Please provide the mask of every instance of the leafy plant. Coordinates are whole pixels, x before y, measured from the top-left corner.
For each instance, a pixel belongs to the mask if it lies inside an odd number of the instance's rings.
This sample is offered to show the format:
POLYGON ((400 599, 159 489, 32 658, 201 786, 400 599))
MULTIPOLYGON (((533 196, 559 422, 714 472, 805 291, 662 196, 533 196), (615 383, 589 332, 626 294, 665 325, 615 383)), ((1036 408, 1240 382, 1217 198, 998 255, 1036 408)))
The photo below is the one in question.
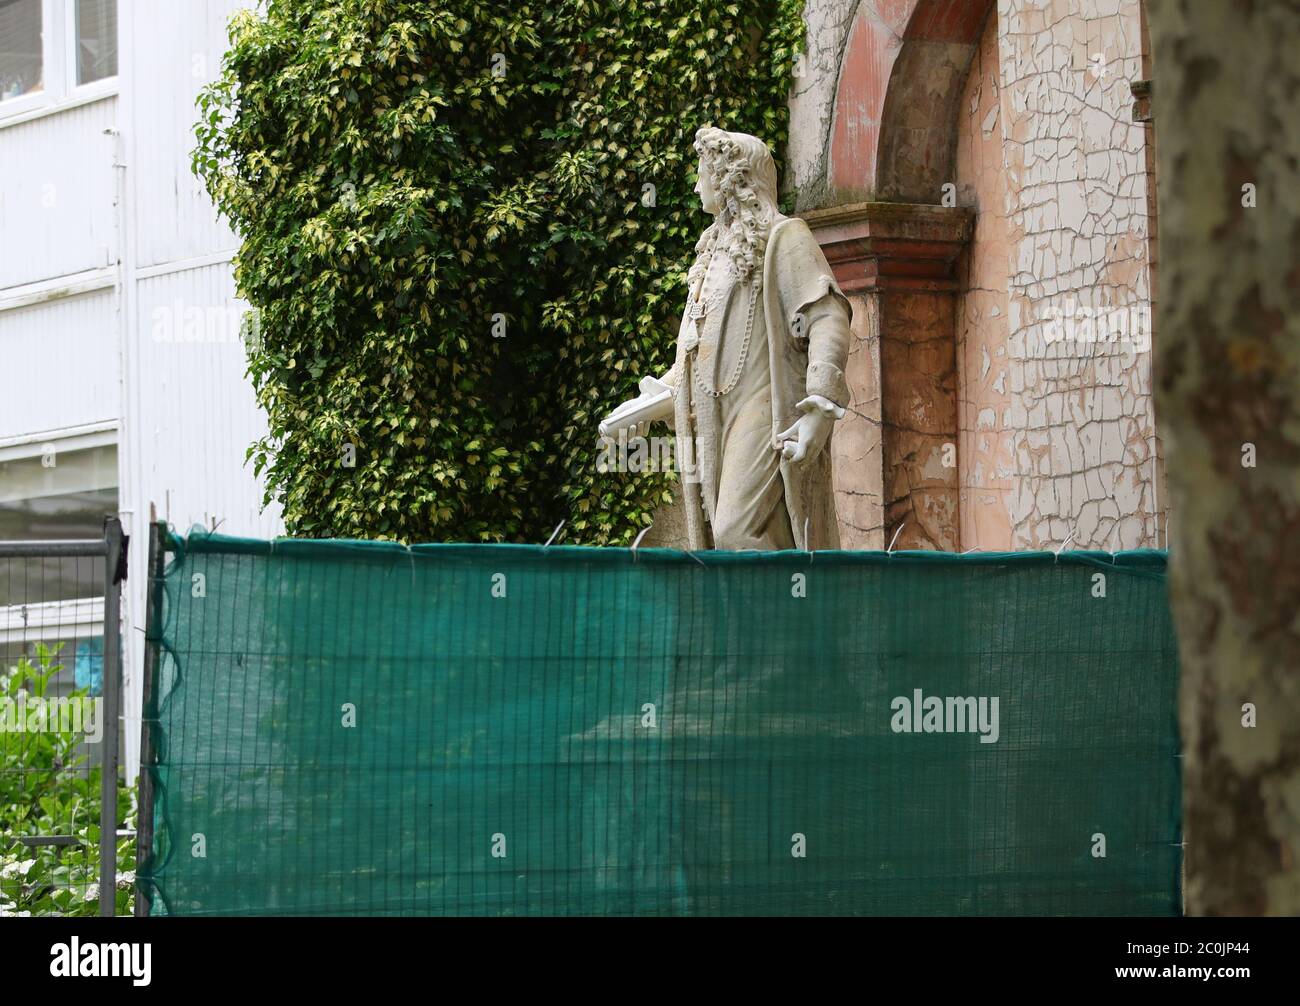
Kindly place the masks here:
MULTIPOLYGON (((86 734, 50 717, 41 730, 13 729, 15 719, 9 719, 0 734, 0 915, 95 916, 99 911, 100 766, 89 766, 85 748, 86 734), (66 836, 72 844, 32 844, 22 839, 66 836)), ((51 693, 51 682, 62 666, 54 661, 58 651, 37 643, 36 664, 24 657, 0 678, 0 713, 29 708, 32 699, 45 700, 51 693)), ((115 893, 117 915, 128 915, 132 912, 134 844, 129 838, 118 841, 118 881, 115 893)), ((125 830, 133 830, 134 794, 120 787, 117 819, 125 830)), ((87 699, 89 691, 80 689, 67 694, 67 699, 87 699)))
POLYGON ((243 239, 235 265, 239 292, 257 311, 259 335, 249 345, 249 370, 270 429, 248 452, 294 534, 309 536, 488 541, 544 539, 563 517, 569 541, 625 544, 671 496, 668 476, 598 474, 596 420, 634 390, 637 377, 668 369, 693 243, 707 222, 693 194, 693 132, 705 123, 756 133, 779 151, 787 132, 787 91, 804 29, 797 0, 555 0, 502 4, 462 0, 269 0, 263 13, 236 14, 221 77, 202 93, 193 168, 243 239))

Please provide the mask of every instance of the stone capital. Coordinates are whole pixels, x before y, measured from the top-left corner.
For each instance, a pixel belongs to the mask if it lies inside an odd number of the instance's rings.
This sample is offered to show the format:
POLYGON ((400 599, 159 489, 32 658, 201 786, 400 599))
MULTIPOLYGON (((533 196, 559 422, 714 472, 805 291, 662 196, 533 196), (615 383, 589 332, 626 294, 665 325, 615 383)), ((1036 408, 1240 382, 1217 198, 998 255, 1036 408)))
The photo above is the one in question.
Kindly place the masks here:
POLYGON ((946 207, 924 204, 870 201, 813 210, 800 214, 813 232, 834 272, 835 279, 845 293, 861 293, 885 288, 940 292, 957 289, 953 265, 973 233, 974 210, 964 207, 946 207))

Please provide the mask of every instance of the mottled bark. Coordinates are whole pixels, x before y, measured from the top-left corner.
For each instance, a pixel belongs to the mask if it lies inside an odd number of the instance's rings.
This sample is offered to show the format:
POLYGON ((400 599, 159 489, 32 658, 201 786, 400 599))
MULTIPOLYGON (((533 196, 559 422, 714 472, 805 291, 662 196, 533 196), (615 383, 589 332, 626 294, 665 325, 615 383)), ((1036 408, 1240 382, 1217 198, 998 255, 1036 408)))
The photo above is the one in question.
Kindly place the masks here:
POLYGON ((1150 0, 1162 261, 1156 344, 1157 407, 1166 444, 1171 496, 1172 601, 1180 639, 1188 913, 1213 915, 1300 914, 1300 547, 1300 63, 1300 0, 1150 0), (1254 186, 1256 207, 1243 206, 1243 186, 1254 186), (1250 726, 1246 704, 1254 706, 1256 726, 1250 726))

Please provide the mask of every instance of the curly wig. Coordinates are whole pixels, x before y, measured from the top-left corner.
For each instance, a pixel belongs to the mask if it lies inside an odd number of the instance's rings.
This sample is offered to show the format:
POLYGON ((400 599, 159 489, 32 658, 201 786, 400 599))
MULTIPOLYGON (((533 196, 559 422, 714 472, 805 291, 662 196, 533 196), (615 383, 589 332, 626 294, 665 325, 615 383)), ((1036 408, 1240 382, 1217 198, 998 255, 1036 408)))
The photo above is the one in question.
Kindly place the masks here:
POLYGON ((719 208, 715 221, 702 235, 696 246, 696 259, 687 277, 692 286, 707 267, 709 253, 719 240, 734 265, 739 283, 761 283, 762 263, 769 231, 777 210, 777 173, 771 153, 763 141, 749 134, 728 132, 714 127, 704 127, 697 131, 694 146, 716 192, 719 208))

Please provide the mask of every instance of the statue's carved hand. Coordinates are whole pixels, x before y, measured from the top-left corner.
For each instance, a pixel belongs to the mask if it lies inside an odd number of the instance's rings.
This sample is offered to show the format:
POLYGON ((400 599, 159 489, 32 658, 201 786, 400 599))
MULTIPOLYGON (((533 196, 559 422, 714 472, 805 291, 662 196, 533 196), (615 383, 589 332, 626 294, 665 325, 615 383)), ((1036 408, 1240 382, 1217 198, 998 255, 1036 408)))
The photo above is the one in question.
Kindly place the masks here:
POLYGON ((791 463, 798 464, 816 455, 823 449, 833 430, 834 424, 844 413, 844 409, 820 396, 809 396, 796 405, 804 413, 792 426, 777 435, 778 448, 791 463))
POLYGON ((618 417, 620 413, 626 413, 632 411, 639 402, 639 399, 629 399, 618 406, 606 419, 602 421, 600 431, 602 435, 615 436, 621 431, 625 430, 629 438, 643 436, 649 429, 649 421, 633 422, 619 421, 618 417))

